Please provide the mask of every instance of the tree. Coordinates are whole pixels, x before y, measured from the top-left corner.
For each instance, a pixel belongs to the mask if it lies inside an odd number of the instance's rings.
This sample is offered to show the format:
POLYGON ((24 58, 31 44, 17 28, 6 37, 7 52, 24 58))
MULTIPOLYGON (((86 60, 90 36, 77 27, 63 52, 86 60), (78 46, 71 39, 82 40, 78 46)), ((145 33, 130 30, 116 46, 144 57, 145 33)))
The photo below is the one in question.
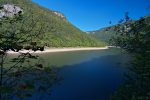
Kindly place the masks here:
POLYGON ((25 14, 19 12, 13 16, 5 16, 1 18, 0 19, 0 100, 8 100, 15 96, 21 99, 22 99, 27 96, 31 96, 35 92, 49 92, 49 88, 51 87, 53 83, 57 81, 56 70, 53 68, 43 66, 40 62, 34 63, 38 60, 39 56, 33 55, 29 52, 25 53, 21 53, 18 57, 11 59, 7 58, 8 56, 7 51, 11 50, 15 52, 20 52, 20 50, 25 49, 30 49, 34 51, 40 50, 42 51, 44 50, 44 46, 40 47, 38 46, 38 42, 36 42, 35 36, 36 38, 39 36, 44 32, 44 23, 38 23, 38 20, 34 20, 34 16, 32 15, 23 15, 25 14))
POLYGON ((125 22, 119 24, 116 29, 116 36, 114 37, 113 38, 112 44, 120 47, 126 50, 132 54, 133 56, 132 67, 128 68, 130 69, 130 72, 126 75, 128 80, 116 93, 113 97, 112 100, 148 100, 150 97, 150 87, 149 89, 150 83, 150 17, 142 18, 140 20, 136 21, 130 21, 127 12, 125 15, 125 22))

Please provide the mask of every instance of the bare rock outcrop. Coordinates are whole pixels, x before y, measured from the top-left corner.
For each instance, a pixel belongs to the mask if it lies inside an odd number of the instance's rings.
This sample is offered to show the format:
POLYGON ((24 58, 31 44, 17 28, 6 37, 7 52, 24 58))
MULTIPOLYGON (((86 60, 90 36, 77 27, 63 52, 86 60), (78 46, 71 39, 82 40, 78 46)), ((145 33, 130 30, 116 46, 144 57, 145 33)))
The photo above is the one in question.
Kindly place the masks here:
POLYGON ((61 13, 57 11, 53 11, 54 14, 62 18, 65 18, 64 14, 61 13))
POLYGON ((17 14, 23 13, 23 10, 19 7, 12 4, 5 4, 1 6, 0 7, 0 18, 5 17, 12 17, 17 14))

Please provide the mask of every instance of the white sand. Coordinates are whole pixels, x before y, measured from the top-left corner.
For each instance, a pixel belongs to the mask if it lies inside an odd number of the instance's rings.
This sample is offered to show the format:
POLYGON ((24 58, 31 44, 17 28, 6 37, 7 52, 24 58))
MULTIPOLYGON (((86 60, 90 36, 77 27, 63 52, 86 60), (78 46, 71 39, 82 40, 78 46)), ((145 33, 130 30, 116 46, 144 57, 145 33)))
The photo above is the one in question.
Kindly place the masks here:
POLYGON ((105 46, 107 47, 91 47, 77 48, 48 48, 43 51, 37 51, 35 52, 31 50, 22 50, 18 52, 10 51, 7 52, 7 54, 12 54, 25 53, 29 53, 27 52, 32 53, 39 54, 44 53, 48 53, 57 52, 61 52, 74 51, 85 51, 98 50, 102 50, 109 49, 110 46, 105 46))

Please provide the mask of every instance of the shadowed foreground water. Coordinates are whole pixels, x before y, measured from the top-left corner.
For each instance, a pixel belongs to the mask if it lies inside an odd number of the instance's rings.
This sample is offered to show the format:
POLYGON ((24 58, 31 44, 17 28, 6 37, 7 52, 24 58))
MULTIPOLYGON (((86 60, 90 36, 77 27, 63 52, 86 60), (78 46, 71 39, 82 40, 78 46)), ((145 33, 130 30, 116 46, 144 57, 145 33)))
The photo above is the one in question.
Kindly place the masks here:
MULTIPOLYGON (((108 50, 96 51, 87 51, 69 52, 46 54, 40 55, 46 57, 43 59, 48 59, 46 60, 53 63, 50 64, 55 65, 60 67, 59 74, 64 79, 60 82, 59 86, 58 84, 53 86, 51 90, 51 95, 46 95, 42 97, 42 100, 109 100, 110 97, 124 81, 124 74, 127 68, 128 56, 127 54, 122 54, 120 49, 116 49, 112 48, 108 50)), ((36 97, 40 94, 36 94, 31 98, 26 98, 26 100, 37 100, 36 97)))
POLYGON ((117 57, 119 56, 106 56, 100 58, 94 59, 90 61, 75 65, 69 66, 66 68, 62 69, 60 73, 64 76, 64 80, 60 83, 63 83, 59 86, 55 86, 53 87, 53 91, 51 97, 48 99, 53 100, 108 100, 111 95, 123 81, 124 77, 123 74, 124 76, 125 69, 120 66, 122 65, 117 65, 117 61, 121 60, 117 57))

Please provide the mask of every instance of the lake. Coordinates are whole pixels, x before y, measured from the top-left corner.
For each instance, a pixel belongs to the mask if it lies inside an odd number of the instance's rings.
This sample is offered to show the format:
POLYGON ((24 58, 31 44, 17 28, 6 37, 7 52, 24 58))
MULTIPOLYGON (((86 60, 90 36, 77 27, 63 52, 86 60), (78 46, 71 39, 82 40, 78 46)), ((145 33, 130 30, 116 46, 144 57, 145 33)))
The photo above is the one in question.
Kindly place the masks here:
MULTIPOLYGON (((109 98, 112 94, 118 87, 118 86, 122 84, 124 80, 124 74, 126 70, 128 59, 127 61, 128 55, 124 53, 124 51, 114 48, 112 48, 108 50, 92 51, 83 51, 69 52, 53 53, 40 55, 43 57, 44 56, 43 62, 44 61, 50 60, 48 62, 53 65, 56 66, 61 67, 60 70, 59 75, 61 75, 64 79, 61 83, 60 85, 56 85, 52 87, 52 92, 50 98, 49 96, 49 100, 108 100, 109 98)), ((46 97, 45 100, 47 99, 46 97)))
MULTIPOLYGON (((125 78, 124 75, 127 70, 129 59, 128 61, 129 56, 125 52, 120 49, 115 48, 111 48, 107 50, 91 51, 78 51, 68 52, 50 53, 40 54, 40 62, 46 65, 50 65, 55 66, 59 68, 59 75, 64 78, 63 79, 58 86, 58 84, 57 84, 53 86, 52 87, 51 95, 49 96, 45 95, 42 99, 43 100, 108 100, 111 96, 124 81, 125 78)), ((37 100, 36 98, 37 94, 31 99, 26 99, 29 100, 37 100)))

